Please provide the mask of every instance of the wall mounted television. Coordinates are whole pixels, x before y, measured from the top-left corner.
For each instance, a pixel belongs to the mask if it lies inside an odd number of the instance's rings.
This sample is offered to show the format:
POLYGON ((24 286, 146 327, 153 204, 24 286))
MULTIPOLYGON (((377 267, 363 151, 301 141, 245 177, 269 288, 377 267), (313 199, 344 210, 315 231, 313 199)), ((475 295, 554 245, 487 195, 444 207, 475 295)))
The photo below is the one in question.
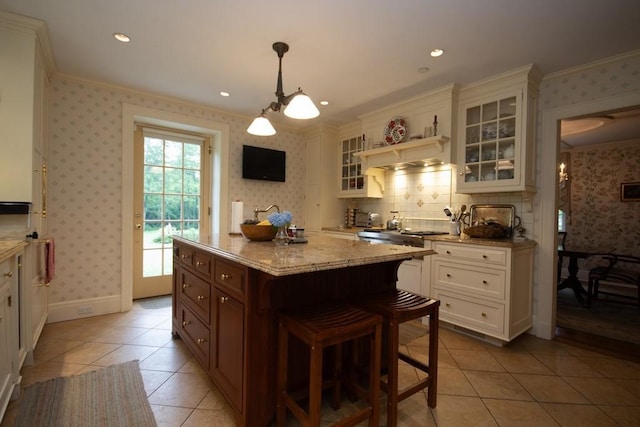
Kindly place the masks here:
POLYGON ((242 175, 243 179, 250 179, 272 181, 281 182, 285 182, 286 174, 286 152, 284 151, 270 149, 246 145, 243 145, 242 162, 242 175))

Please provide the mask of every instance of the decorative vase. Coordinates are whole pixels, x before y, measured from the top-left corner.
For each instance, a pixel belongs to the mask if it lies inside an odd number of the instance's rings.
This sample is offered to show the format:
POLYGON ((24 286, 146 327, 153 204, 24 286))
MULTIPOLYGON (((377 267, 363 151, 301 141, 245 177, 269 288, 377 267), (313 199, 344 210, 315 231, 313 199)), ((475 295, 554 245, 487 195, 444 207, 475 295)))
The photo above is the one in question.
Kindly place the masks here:
POLYGON ((288 226, 284 225, 283 226, 279 226, 276 235, 273 240, 278 246, 288 245, 289 241, 289 237, 287 233, 287 227, 288 226))

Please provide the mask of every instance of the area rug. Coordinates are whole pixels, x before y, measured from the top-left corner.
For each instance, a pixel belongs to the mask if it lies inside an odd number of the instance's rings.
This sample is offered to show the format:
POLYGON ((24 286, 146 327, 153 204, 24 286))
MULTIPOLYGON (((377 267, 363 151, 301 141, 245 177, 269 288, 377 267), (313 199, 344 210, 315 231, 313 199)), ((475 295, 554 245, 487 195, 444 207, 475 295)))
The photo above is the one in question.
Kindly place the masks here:
POLYGON ((76 376, 55 378, 44 382, 36 383, 26 388, 23 392, 16 419, 16 426, 72 426, 83 427, 138 426, 144 427, 157 425, 146 395, 137 360, 110 366, 76 376))

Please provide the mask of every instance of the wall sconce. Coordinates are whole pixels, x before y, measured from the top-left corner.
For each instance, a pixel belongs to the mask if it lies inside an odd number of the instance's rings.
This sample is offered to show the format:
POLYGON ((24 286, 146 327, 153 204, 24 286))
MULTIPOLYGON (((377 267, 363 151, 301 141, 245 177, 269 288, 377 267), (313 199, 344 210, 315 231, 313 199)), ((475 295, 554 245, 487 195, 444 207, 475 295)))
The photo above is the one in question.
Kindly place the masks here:
POLYGON ((265 115, 270 110, 274 112, 279 112, 284 105, 284 114, 289 117, 296 119, 309 119, 319 116, 319 111, 310 98, 299 88, 296 92, 285 96, 283 89, 282 78, 282 58, 289 48, 287 44, 283 42, 275 42, 272 46, 273 50, 277 53, 279 60, 279 66, 276 91, 277 100, 270 103, 270 105, 263 109, 260 115, 258 115, 247 129, 247 133, 260 136, 267 136, 274 135, 276 132, 268 119, 265 115))
POLYGON ((559 188, 564 189, 566 184, 569 180, 569 176, 567 172, 566 171, 566 166, 564 162, 563 161, 560 165, 559 176, 559 188))

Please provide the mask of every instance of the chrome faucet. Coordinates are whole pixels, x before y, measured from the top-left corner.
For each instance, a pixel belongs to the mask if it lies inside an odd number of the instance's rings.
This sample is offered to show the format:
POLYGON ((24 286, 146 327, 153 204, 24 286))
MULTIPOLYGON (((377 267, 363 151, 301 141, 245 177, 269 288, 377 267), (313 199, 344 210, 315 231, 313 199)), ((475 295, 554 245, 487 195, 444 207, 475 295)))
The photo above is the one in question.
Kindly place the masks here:
POLYGON ((274 204, 271 205, 266 208, 267 209, 259 210, 256 206, 253 211, 254 213, 254 219, 255 223, 258 223, 258 213, 262 213, 267 212, 273 208, 275 207, 278 213, 280 210, 278 206, 274 204))

